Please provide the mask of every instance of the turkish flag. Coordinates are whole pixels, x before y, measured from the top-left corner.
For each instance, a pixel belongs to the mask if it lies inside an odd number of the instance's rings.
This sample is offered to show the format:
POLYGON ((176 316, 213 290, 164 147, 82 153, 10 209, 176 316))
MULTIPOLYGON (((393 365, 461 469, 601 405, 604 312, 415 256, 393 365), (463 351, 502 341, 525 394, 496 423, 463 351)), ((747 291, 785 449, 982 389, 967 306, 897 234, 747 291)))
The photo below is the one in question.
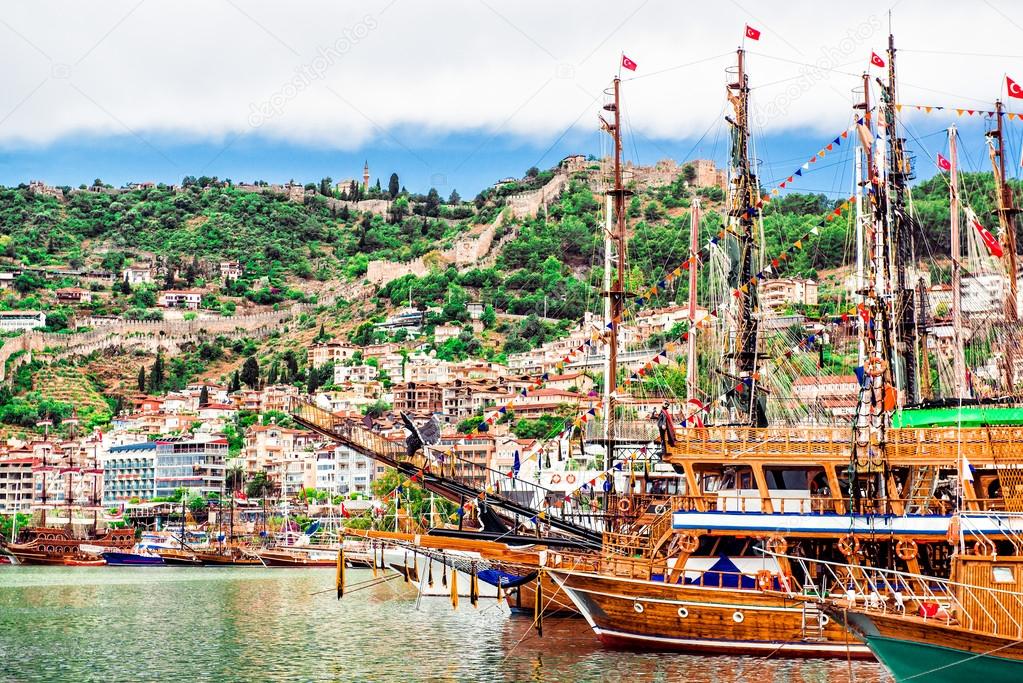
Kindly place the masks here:
POLYGON ((1001 245, 995 236, 981 225, 978 220, 973 220, 974 226, 980 235, 983 242, 991 255, 998 258, 1002 257, 1004 252, 1001 245))
POLYGON ((938 166, 941 171, 951 171, 951 162, 938 152, 937 157, 937 162, 938 166))
POLYGON ((885 63, 883 59, 878 55, 872 51, 871 60, 871 64, 878 67, 885 67, 885 63))
POLYGON ((752 40, 759 40, 761 33, 762 32, 748 25, 746 25, 745 34, 746 37, 752 40))
POLYGON ((636 71, 638 65, 632 60, 626 56, 622 54, 622 59, 621 66, 626 69, 633 71, 636 71))
POLYGON ((1023 88, 1010 77, 1006 76, 1008 95, 1010 97, 1023 99, 1023 88))

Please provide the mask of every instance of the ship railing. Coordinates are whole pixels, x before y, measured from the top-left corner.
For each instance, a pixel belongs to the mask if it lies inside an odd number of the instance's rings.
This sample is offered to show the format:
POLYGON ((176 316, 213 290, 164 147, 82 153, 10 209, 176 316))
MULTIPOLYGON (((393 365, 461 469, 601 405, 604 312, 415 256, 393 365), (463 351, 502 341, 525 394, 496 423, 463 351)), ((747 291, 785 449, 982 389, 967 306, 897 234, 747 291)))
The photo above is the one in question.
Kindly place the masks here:
MULTIPOLYGON (((744 493, 737 495, 724 492, 680 496, 677 510, 766 514, 768 507, 764 498, 757 494, 744 493)), ((785 497, 774 495, 767 496, 775 513, 799 514, 804 515, 831 514, 849 510, 850 499, 846 496, 841 497, 813 494, 807 497, 785 497)), ((853 514, 891 514, 890 510, 900 506, 904 509, 910 502, 919 503, 919 499, 891 497, 886 499, 872 498, 861 498, 853 510, 853 514)), ((984 514, 997 513, 997 517, 1003 516, 1004 498, 978 498, 965 500, 963 504, 975 507, 984 514)), ((954 509, 954 501, 934 499, 928 503, 928 514, 950 514, 954 509)), ((1017 539, 1023 549, 1023 537, 1017 539)))
MULTIPOLYGON (((1023 592, 1002 589, 971 583, 966 583, 895 570, 833 562, 778 554, 762 551, 767 555, 797 563, 805 576, 816 577, 812 588, 783 591, 792 594, 801 593, 868 612, 916 617, 925 620, 937 620, 950 626, 961 625, 971 631, 1023 640, 1023 592)), ((1013 585, 1019 586, 1020 577, 1015 575, 1023 566, 1007 566, 1013 585)), ((985 572, 993 572, 997 563, 993 562, 982 567, 985 572)))
MULTIPOLYGON (((850 427, 779 427, 757 428, 730 426, 681 429, 676 430, 677 438, 675 445, 669 446, 666 462, 679 462, 695 459, 714 459, 764 458, 785 461, 804 461, 819 462, 823 459, 849 459, 853 441, 850 427)), ((954 464, 958 457, 966 456, 973 465, 1018 461, 1018 445, 1023 439, 1023 427, 996 426, 992 427, 959 429, 954 427, 890 429, 886 433, 886 454, 889 461, 906 462, 921 461, 925 462, 946 461, 954 464)))

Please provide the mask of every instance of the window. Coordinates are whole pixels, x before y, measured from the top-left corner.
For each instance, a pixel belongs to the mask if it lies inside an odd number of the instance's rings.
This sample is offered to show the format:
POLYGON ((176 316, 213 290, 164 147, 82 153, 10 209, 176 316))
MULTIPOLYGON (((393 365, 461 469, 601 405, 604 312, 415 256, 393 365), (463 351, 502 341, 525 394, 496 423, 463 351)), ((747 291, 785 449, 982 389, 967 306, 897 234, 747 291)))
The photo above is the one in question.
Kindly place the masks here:
POLYGON ((997 584, 1014 584, 1015 582, 1012 566, 993 566, 992 568, 993 582, 997 584))

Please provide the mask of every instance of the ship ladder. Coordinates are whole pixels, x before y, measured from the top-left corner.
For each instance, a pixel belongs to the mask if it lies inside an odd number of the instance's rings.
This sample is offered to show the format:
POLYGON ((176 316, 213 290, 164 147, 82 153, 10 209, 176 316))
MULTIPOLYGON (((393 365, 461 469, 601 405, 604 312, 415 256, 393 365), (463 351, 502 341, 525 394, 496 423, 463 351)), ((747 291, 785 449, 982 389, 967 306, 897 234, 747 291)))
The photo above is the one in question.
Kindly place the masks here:
POLYGON ((825 640, 824 632, 825 626, 825 616, 820 610, 816 602, 805 600, 802 604, 802 640, 810 642, 820 642, 825 640))
POLYGON ((937 468, 933 466, 918 466, 913 469, 910 479, 910 483, 906 497, 906 514, 926 514, 938 484, 938 475, 937 468))

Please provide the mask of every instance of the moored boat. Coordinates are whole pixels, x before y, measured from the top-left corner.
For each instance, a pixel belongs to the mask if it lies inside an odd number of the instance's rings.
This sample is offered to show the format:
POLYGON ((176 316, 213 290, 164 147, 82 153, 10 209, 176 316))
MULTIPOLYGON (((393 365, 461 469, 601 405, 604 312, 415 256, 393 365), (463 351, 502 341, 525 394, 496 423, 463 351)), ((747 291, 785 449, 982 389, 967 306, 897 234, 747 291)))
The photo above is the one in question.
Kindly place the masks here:
POLYGON ((68 564, 65 560, 71 558, 81 559, 90 555, 82 550, 82 546, 93 546, 92 551, 96 548, 129 549, 134 543, 134 529, 112 529, 101 535, 84 538, 75 538, 66 528, 46 527, 30 527, 22 532, 27 538, 24 542, 7 544, 5 550, 23 564, 37 564, 60 565, 68 564))
POLYGON ((323 550, 306 550, 294 548, 276 548, 257 551, 253 555, 266 566, 271 567, 331 567, 336 565, 337 551, 323 550))
POLYGON ((869 650, 847 634, 843 628, 809 604, 753 588, 723 587, 729 585, 741 585, 745 575, 722 571, 706 572, 694 583, 676 584, 614 576, 609 574, 550 569, 549 573, 577 607, 602 643, 610 647, 718 654, 759 654, 779 657, 870 658, 869 650))
POLYGON ((165 564, 164 559, 158 554, 140 552, 136 550, 132 551, 106 551, 101 554, 107 565, 114 566, 161 566, 165 564))

